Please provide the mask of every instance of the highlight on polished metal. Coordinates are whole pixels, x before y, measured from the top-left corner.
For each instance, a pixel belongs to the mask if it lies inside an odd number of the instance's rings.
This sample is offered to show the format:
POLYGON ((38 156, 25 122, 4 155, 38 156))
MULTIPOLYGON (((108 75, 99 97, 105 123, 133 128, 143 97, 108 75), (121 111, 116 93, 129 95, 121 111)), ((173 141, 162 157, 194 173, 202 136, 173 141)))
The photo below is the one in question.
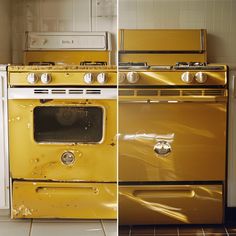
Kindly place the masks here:
POLYGON ((169 155, 171 152, 171 146, 169 142, 165 141, 159 141, 154 147, 154 152, 159 156, 165 157, 169 155))
POLYGON ((69 152, 64 152, 61 157, 61 160, 64 165, 72 165, 75 161, 75 156, 72 152, 68 151, 69 152))

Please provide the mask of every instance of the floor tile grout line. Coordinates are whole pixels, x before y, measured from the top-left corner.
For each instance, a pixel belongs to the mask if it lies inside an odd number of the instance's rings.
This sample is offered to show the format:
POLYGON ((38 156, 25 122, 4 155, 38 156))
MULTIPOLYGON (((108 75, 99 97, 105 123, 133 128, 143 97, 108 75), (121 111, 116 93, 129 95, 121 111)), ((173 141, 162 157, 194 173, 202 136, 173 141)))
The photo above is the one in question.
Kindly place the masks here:
POLYGON ((203 228, 204 227, 201 227, 203 235, 204 236, 205 236, 205 232, 203 228))
POLYGON ((104 235, 105 236, 106 236, 105 228, 102 220, 100 220, 100 221, 104 235))
POLYGON ((29 236, 31 236, 32 231, 33 219, 31 219, 30 223, 29 236))
POLYGON ((131 226, 129 226, 129 236, 131 236, 131 226))
POLYGON ((177 235, 179 236, 179 227, 177 227, 177 235))
POLYGON ((229 235, 228 231, 226 227, 224 227, 226 232, 227 236, 229 236, 229 235))

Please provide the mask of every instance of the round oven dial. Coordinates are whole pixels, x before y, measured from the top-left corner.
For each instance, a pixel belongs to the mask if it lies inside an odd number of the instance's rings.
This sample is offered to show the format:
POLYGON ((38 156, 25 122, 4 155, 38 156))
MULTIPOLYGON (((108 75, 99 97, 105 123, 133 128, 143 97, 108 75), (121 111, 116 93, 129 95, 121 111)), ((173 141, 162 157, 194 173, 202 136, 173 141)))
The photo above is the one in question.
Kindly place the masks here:
POLYGON ((106 74, 104 73, 99 73, 97 76, 97 80, 100 84, 104 84, 106 82, 107 78, 106 74))
POLYGON ((119 71, 118 76, 119 84, 123 83, 125 81, 126 77, 125 73, 120 73, 119 71))
POLYGON ((194 75, 193 74, 189 72, 186 72, 182 74, 181 77, 182 81, 186 83, 192 83, 194 78, 194 75))
POLYGON ((36 84, 38 80, 38 76, 34 73, 30 73, 29 75, 28 73, 27 80, 30 84, 36 84))
POLYGON ((139 74, 136 72, 128 72, 127 75, 127 80, 128 82, 133 84, 138 82, 139 78, 139 74))
POLYGON ((87 84, 92 84, 94 79, 93 78, 93 74, 91 73, 86 73, 84 76, 84 82, 87 84))
POLYGON ((44 84, 49 84, 52 80, 51 75, 47 73, 43 73, 41 76, 41 82, 44 84))
POLYGON ((195 78, 198 83, 205 83, 207 80, 207 74, 203 72, 198 72, 195 74, 195 78))

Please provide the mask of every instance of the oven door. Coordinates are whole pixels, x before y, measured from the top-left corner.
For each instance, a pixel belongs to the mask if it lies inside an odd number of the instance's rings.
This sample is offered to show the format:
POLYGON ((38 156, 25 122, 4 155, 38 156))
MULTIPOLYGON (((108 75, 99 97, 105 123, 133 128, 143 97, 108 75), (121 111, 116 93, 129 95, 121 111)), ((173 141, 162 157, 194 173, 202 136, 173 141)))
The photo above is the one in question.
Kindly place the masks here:
MULTIPOLYGON (((221 181, 225 179, 226 145, 227 91, 218 89, 206 92, 201 91, 202 95, 196 96, 171 96, 171 91, 167 92, 162 91, 162 94, 170 94, 169 96, 138 96, 139 91, 135 91, 129 90, 129 97, 122 94, 128 95, 127 91, 120 90, 119 111, 119 181, 130 181, 221 181), (131 94, 137 94, 132 97, 131 94)), ((146 90, 146 93, 154 94, 152 90, 146 90)), ((177 93, 172 91, 173 94, 177 93)))
MULTIPOLYGON (((111 96, 104 96, 104 90, 103 96, 95 93, 87 98, 75 94, 57 95, 59 94, 44 96, 38 94, 34 96, 29 94, 28 100, 17 89, 9 90, 9 114, 10 154, 11 174, 14 179, 22 179, 66 181, 84 181, 109 182, 116 181, 116 90, 112 91, 108 91, 111 96)), ((29 93, 33 89, 29 89, 29 93)))

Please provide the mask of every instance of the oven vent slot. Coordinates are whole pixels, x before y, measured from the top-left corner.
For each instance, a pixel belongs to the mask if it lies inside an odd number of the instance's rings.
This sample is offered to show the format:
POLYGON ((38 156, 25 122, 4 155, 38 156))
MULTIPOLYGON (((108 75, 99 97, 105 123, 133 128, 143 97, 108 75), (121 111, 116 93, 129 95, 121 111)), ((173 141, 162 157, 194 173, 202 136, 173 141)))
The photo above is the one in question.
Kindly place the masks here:
POLYGON ((157 96, 157 90, 138 90, 137 92, 137 96, 157 96))
POLYGON ((48 89, 34 89, 34 94, 48 94, 49 93, 48 89))
POLYGON ((101 94, 101 90, 86 90, 86 94, 101 94))
POLYGON ((51 92, 53 94, 66 94, 66 90, 64 89, 52 89, 51 92))
POLYGON ((224 95, 224 90, 216 90, 218 89, 214 90, 213 89, 211 90, 205 90, 204 93, 205 96, 224 96, 225 94, 224 95))
POLYGON ((202 96, 202 90, 182 90, 182 95, 185 96, 202 96))
POLYGON ((134 90, 119 90, 119 95, 122 96, 134 96, 134 90))
POLYGON ((180 90, 160 90, 160 96, 180 96, 180 90))
POLYGON ((81 90, 77 89, 70 89, 69 92, 69 94, 83 94, 83 90, 79 89, 81 90))

